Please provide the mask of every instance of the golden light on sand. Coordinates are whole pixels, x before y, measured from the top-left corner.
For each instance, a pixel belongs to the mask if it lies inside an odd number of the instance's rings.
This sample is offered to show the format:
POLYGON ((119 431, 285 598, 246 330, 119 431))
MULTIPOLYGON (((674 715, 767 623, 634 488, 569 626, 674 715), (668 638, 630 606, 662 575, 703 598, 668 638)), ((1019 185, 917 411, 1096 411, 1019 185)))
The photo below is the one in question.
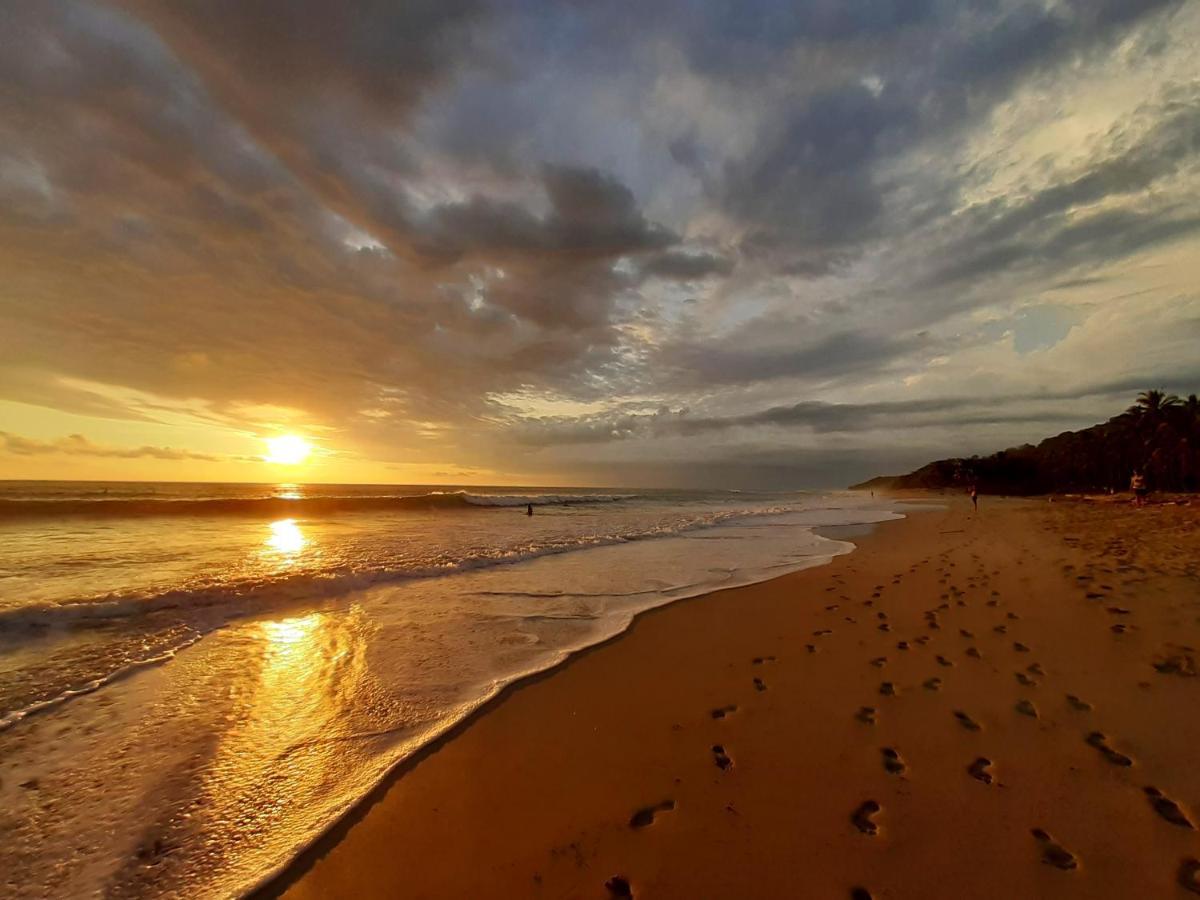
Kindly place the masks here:
POLYGON ((285 465, 296 465, 305 461, 312 452, 313 448, 307 441, 295 435, 284 435, 265 439, 269 451, 263 458, 267 462, 285 465))

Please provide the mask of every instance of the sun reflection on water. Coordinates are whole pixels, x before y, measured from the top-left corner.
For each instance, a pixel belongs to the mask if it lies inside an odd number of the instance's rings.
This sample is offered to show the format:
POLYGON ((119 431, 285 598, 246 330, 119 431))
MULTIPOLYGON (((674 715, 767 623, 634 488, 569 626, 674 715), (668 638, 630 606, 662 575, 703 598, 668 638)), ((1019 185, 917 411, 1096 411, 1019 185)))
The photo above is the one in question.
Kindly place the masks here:
POLYGON ((307 540, 299 526, 294 519, 288 518, 270 523, 269 528, 270 533, 265 542, 265 546, 278 553, 288 557, 293 557, 299 554, 307 544, 307 540))
POLYGON ((321 623, 321 615, 317 613, 312 613, 307 615, 280 620, 263 622, 262 627, 264 635, 271 645, 290 645, 299 643, 306 640, 321 623))

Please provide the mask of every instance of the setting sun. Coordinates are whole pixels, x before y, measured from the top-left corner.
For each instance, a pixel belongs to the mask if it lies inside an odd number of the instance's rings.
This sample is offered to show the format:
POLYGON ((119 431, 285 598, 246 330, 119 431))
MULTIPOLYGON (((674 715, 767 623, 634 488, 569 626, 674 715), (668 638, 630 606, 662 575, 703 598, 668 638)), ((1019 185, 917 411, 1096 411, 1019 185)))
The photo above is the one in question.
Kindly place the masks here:
POLYGON ((287 465, 296 465, 305 461, 310 455, 313 448, 306 440, 294 435, 286 435, 277 437, 265 439, 269 452, 263 457, 266 462, 287 465))

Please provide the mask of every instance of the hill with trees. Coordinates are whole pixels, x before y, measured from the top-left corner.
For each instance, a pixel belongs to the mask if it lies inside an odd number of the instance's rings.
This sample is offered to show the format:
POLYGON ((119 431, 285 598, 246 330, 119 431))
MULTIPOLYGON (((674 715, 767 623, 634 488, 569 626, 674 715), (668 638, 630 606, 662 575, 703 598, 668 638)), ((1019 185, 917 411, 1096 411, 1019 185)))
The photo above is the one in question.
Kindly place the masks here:
POLYGON ((853 487, 857 488, 936 489, 976 484, 981 492, 997 494, 1034 494, 1073 491, 1127 490, 1133 470, 1142 470, 1152 491, 1197 491, 1200 487, 1200 403, 1194 393, 1185 399, 1155 389, 1140 393, 1134 405, 1109 421, 1079 431, 1065 432, 1032 445, 1018 446, 983 457, 955 458, 934 461, 906 475, 877 477, 853 487))

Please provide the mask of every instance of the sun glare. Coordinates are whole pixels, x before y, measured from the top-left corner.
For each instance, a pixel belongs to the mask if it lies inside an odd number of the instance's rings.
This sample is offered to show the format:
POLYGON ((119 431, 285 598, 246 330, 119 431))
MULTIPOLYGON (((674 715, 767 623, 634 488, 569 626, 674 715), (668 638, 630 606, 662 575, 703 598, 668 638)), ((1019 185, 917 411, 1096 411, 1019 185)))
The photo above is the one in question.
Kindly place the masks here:
POLYGON ((284 435, 282 436, 265 439, 269 452, 263 457, 267 462, 286 465, 296 465, 305 461, 311 453, 313 448, 306 440, 294 435, 284 435))

